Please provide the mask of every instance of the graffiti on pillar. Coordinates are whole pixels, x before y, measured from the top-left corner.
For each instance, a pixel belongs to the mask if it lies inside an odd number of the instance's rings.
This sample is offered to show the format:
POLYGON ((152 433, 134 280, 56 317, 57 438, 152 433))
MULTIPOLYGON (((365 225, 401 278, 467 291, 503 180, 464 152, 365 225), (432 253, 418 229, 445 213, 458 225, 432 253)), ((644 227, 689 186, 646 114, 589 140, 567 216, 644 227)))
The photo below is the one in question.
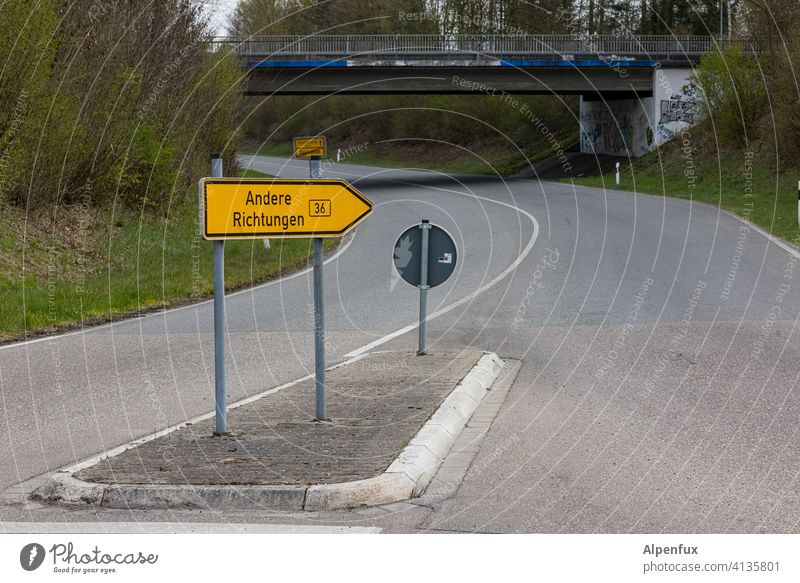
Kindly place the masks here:
POLYGON ((582 105, 580 114, 581 136, 581 151, 601 154, 641 156, 648 150, 648 144, 650 125, 647 116, 637 100, 618 100, 605 102, 587 102, 582 105))
POLYGON ((659 145, 673 138, 675 134, 696 123, 701 118, 700 98, 697 86, 691 83, 681 89, 681 93, 672 94, 669 99, 661 99, 660 104, 660 118, 656 128, 659 145))
POLYGON ((619 125, 612 130, 611 135, 613 136, 611 148, 611 151, 618 152, 622 152, 626 151, 628 147, 632 145, 633 137, 633 129, 627 118, 619 120, 619 125))
POLYGON ((663 124, 659 124, 657 128, 659 143, 660 144, 664 143, 670 140, 674 137, 675 133, 674 131, 663 124))
POLYGON ((665 124, 679 122, 694 124, 697 120, 696 113, 697 107, 697 103, 693 100, 686 99, 683 95, 673 95, 670 99, 661 101, 661 113, 660 124, 665 124))

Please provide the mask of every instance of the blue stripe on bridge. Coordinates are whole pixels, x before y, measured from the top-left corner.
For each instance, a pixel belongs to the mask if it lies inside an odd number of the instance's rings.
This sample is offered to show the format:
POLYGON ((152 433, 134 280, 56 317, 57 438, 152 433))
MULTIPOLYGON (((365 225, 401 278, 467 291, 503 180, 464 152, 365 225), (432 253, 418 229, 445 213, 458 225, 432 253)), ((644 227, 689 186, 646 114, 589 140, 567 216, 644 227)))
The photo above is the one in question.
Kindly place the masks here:
MULTIPOLYGON (((479 64, 481 66, 500 67, 535 68, 655 68, 659 66, 659 60, 564 60, 542 59, 498 59, 479 64)), ((267 59, 256 61, 244 62, 245 68, 316 68, 331 67, 342 68, 359 66, 360 67, 369 67, 370 65, 361 63, 355 64, 346 59, 330 60, 272 60, 267 59)), ((437 62, 436 67, 458 67, 457 61, 443 65, 437 62)), ((476 62, 464 63, 464 66, 475 67, 476 62)), ((414 65, 393 65, 413 67, 421 66, 415 63, 414 65)), ((387 63, 383 61, 379 66, 386 67, 387 63)))

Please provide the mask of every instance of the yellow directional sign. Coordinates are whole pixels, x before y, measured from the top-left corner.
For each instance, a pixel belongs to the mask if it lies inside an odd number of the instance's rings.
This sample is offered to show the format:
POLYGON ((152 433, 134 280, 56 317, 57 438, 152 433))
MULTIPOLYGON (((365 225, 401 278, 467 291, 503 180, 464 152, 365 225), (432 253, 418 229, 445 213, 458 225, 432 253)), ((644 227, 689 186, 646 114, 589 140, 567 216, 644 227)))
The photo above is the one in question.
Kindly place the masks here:
POLYGON ((293 139, 294 147, 294 154, 296 158, 303 158, 324 157, 326 154, 326 141, 324 137, 297 137, 293 139))
POLYGON ((373 204, 352 186, 343 180, 312 179, 304 180, 228 178, 203 178, 200 182, 200 210, 201 232, 204 239, 237 239, 279 237, 331 237, 342 236, 372 212, 373 204))

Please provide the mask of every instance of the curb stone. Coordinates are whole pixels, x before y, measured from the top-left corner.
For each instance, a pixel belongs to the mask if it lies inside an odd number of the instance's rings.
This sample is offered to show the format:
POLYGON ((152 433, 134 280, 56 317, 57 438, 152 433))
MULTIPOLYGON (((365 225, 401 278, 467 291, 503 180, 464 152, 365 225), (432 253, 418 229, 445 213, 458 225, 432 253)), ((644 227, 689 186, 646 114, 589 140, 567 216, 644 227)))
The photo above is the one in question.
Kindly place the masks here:
POLYGON ((73 478, 71 474, 64 472, 57 472, 43 485, 35 490, 33 494, 34 498, 52 502, 56 502, 68 505, 87 504, 93 504, 100 505, 106 485, 89 483, 73 478))
POLYGON ((383 473, 371 478, 334 484, 254 486, 236 485, 203 486, 90 483, 74 478, 69 470, 57 472, 31 494, 33 499, 65 505, 91 505, 119 509, 191 509, 244 510, 260 507, 284 510, 309 511, 334 510, 379 505, 407 500, 422 494, 477 407, 501 371, 504 363, 495 353, 485 353, 383 473))

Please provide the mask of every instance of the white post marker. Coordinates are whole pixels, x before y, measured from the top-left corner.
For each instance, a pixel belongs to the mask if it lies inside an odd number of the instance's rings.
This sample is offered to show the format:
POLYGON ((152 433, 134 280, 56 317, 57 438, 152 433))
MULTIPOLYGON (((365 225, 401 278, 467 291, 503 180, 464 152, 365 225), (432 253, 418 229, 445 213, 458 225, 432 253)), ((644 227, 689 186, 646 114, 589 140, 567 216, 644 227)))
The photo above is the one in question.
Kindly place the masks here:
POLYGON ((616 165, 616 185, 620 185, 620 162, 617 162, 616 165))

